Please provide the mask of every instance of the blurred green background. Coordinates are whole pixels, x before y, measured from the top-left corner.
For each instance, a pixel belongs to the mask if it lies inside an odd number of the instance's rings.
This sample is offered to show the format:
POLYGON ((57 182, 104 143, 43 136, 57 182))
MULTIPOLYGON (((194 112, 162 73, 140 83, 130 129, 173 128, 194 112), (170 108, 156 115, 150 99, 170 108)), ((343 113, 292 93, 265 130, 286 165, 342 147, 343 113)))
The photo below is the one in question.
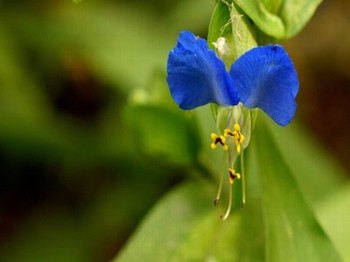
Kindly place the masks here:
MULTIPOLYGON (((166 60, 169 50, 173 48, 179 31, 188 29, 205 38, 215 2, 211 0, 87 1, 0 1, 0 261, 108 261, 117 253, 152 205, 170 188, 181 182, 192 159, 180 145, 175 151, 177 162, 162 149, 167 146, 167 141, 158 137, 164 131, 161 123, 150 120, 150 125, 159 126, 160 130, 146 134, 137 128, 139 122, 145 122, 137 110, 130 110, 129 105, 135 102, 153 103, 170 107, 169 116, 181 122, 182 112, 171 102, 165 79, 166 60), (140 138, 145 135, 153 139, 151 144, 145 145, 140 138)), ((300 78, 301 88, 298 97, 297 119, 349 172, 350 168, 350 111, 348 105, 350 98, 350 2, 346 0, 328 0, 323 2, 306 28, 296 37, 284 44, 295 63, 300 78)), ((169 135, 182 135, 187 129, 169 135)), ((199 145, 192 141, 195 145, 191 147, 194 152, 199 145)))

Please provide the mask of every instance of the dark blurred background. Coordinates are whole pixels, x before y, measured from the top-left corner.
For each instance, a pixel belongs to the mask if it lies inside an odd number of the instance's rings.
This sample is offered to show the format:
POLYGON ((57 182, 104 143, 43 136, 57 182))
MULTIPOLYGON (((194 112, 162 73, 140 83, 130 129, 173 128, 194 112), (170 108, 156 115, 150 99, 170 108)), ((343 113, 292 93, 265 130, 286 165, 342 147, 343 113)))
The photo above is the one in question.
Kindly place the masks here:
MULTIPOLYGON (((183 29, 189 29, 205 37, 214 1, 193 0, 105 1, 53 1, 0 1, 0 261, 108 261, 118 252, 144 215, 166 190, 184 179, 183 165, 162 163, 144 154, 138 145, 126 108, 132 96, 142 99, 148 96, 142 90, 152 90, 154 85, 159 85, 166 90, 165 73, 167 53, 175 44, 178 32, 183 29)), ((298 97, 298 108, 297 119, 345 167, 350 171, 350 112, 349 108, 350 94, 350 2, 346 0, 328 0, 323 2, 310 22, 300 34, 285 44, 295 64, 300 77, 301 87, 298 97)))
POLYGON ((314 16, 302 32, 297 36, 286 43, 288 49, 295 62, 300 77, 301 87, 298 99, 299 107, 297 115, 299 119, 321 142, 334 156, 339 159, 349 171, 350 165, 349 159, 350 155, 350 111, 348 107, 350 96, 350 63, 348 62, 350 57, 350 37, 349 33, 350 27, 350 2, 345 0, 337 0, 335 1, 324 1, 317 10, 314 16))

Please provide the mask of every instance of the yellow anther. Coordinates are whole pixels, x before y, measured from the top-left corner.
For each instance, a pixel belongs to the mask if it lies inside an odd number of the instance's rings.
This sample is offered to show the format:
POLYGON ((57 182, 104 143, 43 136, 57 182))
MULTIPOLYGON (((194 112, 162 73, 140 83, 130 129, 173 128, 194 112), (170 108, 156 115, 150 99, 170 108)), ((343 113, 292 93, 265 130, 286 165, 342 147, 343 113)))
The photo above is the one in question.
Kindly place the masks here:
POLYGON ((240 143, 242 144, 244 141, 244 135, 242 133, 240 136, 240 143))
POLYGON ((211 133, 211 135, 210 135, 212 140, 215 141, 216 138, 218 138, 218 135, 215 133, 211 133))
POLYGON ((241 130, 241 126, 237 123, 233 125, 233 133, 232 131, 234 141, 236 146, 237 153, 240 154, 241 152, 241 146, 243 143, 244 139, 244 135, 242 135, 241 130))
POLYGON ((233 133, 232 133, 235 140, 235 141, 239 141, 240 137, 240 132, 235 130, 234 129, 233 133))
POLYGON ((223 135, 219 135, 215 133, 211 133, 211 137, 212 141, 211 146, 212 149, 215 149, 217 145, 217 143, 220 143, 222 146, 224 151, 228 150, 228 145, 226 143, 226 139, 223 135))
POLYGON ((224 129, 224 136, 226 137, 233 136, 233 135, 232 131, 228 128, 224 129))
POLYGON ((242 145, 244 140, 244 136, 241 132, 241 128, 239 124, 235 123, 233 127, 233 131, 232 131, 228 128, 227 127, 224 131, 224 136, 227 137, 231 136, 233 139, 236 146, 236 149, 239 154, 241 151, 241 143, 242 145))
POLYGON ((236 147, 237 152, 239 155, 241 151, 241 147, 240 144, 237 144, 236 147))
POLYGON ((234 128, 235 131, 240 132, 241 128, 239 124, 235 123, 233 128, 234 128))
POLYGON ((213 133, 211 133, 211 138, 213 142, 211 144, 211 148, 214 149, 216 148, 216 143, 215 142, 218 136, 217 134, 213 133))
POLYGON ((240 179, 241 177, 242 176, 238 173, 236 173, 236 172, 233 168, 229 168, 229 175, 230 173, 229 179, 229 183, 232 184, 233 184, 233 183, 235 179, 236 178, 240 179))

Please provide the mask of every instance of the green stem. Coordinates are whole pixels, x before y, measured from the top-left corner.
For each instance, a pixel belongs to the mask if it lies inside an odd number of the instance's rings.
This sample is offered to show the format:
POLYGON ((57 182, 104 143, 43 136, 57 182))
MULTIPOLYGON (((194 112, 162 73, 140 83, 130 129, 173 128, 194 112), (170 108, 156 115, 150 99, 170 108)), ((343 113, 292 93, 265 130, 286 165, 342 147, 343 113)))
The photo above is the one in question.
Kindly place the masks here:
POLYGON ((245 172, 244 155, 244 150, 242 150, 241 157, 241 168, 242 184, 242 208, 244 208, 246 200, 246 189, 245 176, 245 172))
POLYGON ((214 201, 214 204, 215 206, 219 204, 220 196, 221 196, 222 188, 224 173, 224 168, 225 154, 223 154, 223 158, 221 172, 219 186, 218 191, 216 197, 214 201))
POLYGON ((228 217, 230 213, 232 204, 232 186, 230 183, 229 187, 229 191, 228 206, 225 214, 220 217, 222 220, 226 220, 228 217))

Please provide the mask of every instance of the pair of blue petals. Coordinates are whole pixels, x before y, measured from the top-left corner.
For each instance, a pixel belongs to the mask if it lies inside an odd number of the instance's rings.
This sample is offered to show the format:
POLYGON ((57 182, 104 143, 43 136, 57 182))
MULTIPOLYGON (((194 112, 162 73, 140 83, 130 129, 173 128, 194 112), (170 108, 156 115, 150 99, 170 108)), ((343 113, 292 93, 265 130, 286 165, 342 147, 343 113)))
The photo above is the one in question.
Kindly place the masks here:
POLYGON ((169 53, 167 68, 167 79, 171 94, 176 103, 183 109, 192 109, 210 103, 214 103, 224 106, 232 106, 237 105, 240 101, 246 108, 260 108, 266 113, 278 124, 284 126, 288 124, 294 116, 296 109, 296 105, 295 98, 298 92, 299 87, 299 83, 297 74, 293 64, 283 47, 278 45, 271 45, 256 47, 248 51, 238 58, 232 65, 228 73, 223 62, 210 47, 209 49, 207 42, 188 31, 182 31, 179 36, 177 46, 169 53))

